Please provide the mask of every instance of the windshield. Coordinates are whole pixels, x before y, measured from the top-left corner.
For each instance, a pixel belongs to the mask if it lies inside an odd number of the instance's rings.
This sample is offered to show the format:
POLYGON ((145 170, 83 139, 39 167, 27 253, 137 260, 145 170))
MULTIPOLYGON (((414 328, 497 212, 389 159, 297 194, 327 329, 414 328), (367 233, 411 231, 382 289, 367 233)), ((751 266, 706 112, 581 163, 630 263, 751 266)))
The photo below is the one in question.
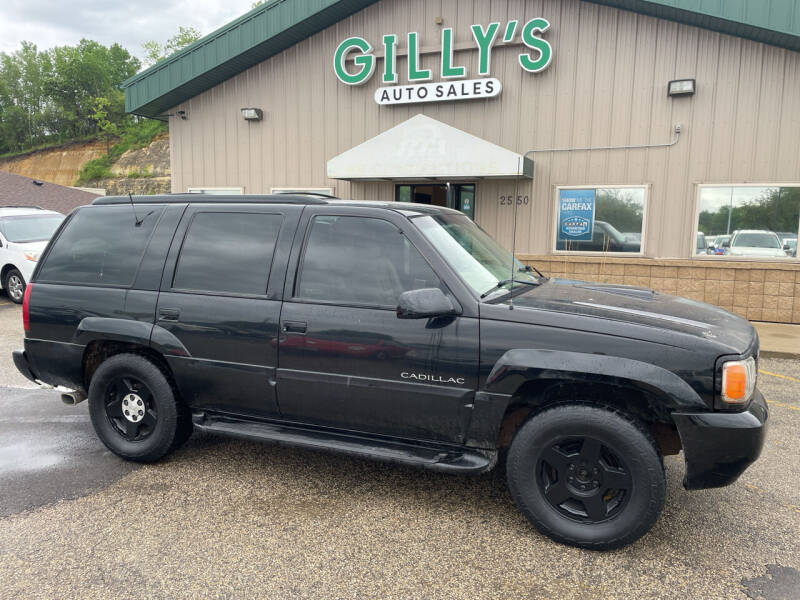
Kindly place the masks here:
POLYGON ((4 217, 0 223, 4 235, 9 242, 20 243, 49 240, 53 234, 65 217, 59 214, 57 215, 50 214, 48 215, 32 215, 4 217))
MULTIPOLYGON (((422 233, 437 249, 448 263, 477 294, 483 294, 501 282, 512 279, 523 282, 537 283, 538 279, 528 271, 522 263, 514 258, 512 271, 512 255, 465 215, 443 214, 417 217, 412 220, 422 233)), ((511 287, 509 282, 503 288, 511 287)))
POLYGON ((732 245, 736 247, 773 248, 780 248, 781 246, 777 235, 767 232, 759 232, 755 233, 742 233, 736 236, 732 245))

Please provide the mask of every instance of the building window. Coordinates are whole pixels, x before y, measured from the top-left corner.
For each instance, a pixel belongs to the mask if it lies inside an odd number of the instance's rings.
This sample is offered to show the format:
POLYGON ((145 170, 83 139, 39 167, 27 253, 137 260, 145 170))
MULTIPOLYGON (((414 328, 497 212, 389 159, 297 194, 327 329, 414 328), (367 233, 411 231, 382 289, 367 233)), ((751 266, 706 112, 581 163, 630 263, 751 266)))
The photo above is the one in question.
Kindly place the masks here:
POLYGON ((646 186, 621 186, 619 187, 559 187, 556 192, 556 221, 555 250, 559 252, 576 252, 638 254, 642 253, 647 190, 646 186))
POLYGON ((753 185, 727 186, 704 186, 699 186, 697 227, 693 252, 695 256, 742 259, 796 259, 798 234, 800 227, 800 186, 775 186, 753 185))

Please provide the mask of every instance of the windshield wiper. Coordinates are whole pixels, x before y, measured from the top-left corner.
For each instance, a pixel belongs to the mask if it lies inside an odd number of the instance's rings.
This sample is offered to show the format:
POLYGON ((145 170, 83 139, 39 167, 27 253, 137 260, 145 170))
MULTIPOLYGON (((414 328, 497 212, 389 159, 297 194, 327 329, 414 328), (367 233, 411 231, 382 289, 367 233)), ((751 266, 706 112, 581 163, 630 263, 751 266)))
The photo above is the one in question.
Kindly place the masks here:
POLYGON ((506 279, 497 282, 494 286, 479 296, 481 300, 486 297, 503 286, 511 283, 524 285, 537 286, 542 282, 538 281, 534 282, 530 281, 525 281, 514 279, 506 279))
POLYGON ((548 278, 540 272, 537 268, 530 265, 525 265, 518 271, 522 272, 535 272, 540 279, 543 280, 547 280, 548 278))

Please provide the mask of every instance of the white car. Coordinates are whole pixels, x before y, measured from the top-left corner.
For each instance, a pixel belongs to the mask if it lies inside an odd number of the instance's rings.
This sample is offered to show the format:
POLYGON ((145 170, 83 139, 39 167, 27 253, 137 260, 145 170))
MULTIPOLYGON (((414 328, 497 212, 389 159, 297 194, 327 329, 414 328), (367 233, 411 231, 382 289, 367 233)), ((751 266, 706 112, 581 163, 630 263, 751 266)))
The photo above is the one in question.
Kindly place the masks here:
POLYGON ((14 303, 22 303, 26 284, 30 279, 41 253, 54 233, 65 217, 60 213, 35 207, 0 207, 0 256, 2 268, 0 272, 0 284, 14 303))
POLYGON ((787 254, 783 249, 783 245, 780 239, 776 233, 764 230, 738 230, 733 233, 730 240, 723 243, 726 255, 733 256, 766 257, 781 257, 786 258, 787 254))

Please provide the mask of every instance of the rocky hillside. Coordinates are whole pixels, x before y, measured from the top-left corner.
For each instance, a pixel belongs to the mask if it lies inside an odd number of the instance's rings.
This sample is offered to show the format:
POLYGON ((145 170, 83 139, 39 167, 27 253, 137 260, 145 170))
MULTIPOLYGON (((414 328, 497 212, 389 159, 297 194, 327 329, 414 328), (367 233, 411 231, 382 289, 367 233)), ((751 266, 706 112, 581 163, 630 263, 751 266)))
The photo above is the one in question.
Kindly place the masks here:
POLYGON ((8 158, 0 158, 0 170, 40 180, 67 186, 74 185, 81 167, 87 162, 106 154, 106 143, 96 140, 87 142, 74 142, 51 148, 31 152, 8 158))
MULTIPOLYGON (((105 172, 111 176, 80 182, 81 187, 104 189, 107 195, 123 195, 129 193, 140 195, 167 193, 171 191, 169 137, 167 132, 156 136, 149 145, 129 150, 120 155, 105 172)), ((73 142, 56 147, 33 151, 9 158, 0 158, 0 171, 5 171, 39 180, 67 186, 75 186, 82 168, 90 161, 104 157, 107 149, 105 141, 96 140, 88 142, 73 142)))
POLYGON ((118 195, 130 193, 141 195, 167 193, 171 191, 169 142, 169 134, 163 134, 156 137, 149 145, 142 148, 129 150, 120 156, 111 166, 112 178, 101 179, 92 181, 88 185, 106 189, 107 195, 118 195))

